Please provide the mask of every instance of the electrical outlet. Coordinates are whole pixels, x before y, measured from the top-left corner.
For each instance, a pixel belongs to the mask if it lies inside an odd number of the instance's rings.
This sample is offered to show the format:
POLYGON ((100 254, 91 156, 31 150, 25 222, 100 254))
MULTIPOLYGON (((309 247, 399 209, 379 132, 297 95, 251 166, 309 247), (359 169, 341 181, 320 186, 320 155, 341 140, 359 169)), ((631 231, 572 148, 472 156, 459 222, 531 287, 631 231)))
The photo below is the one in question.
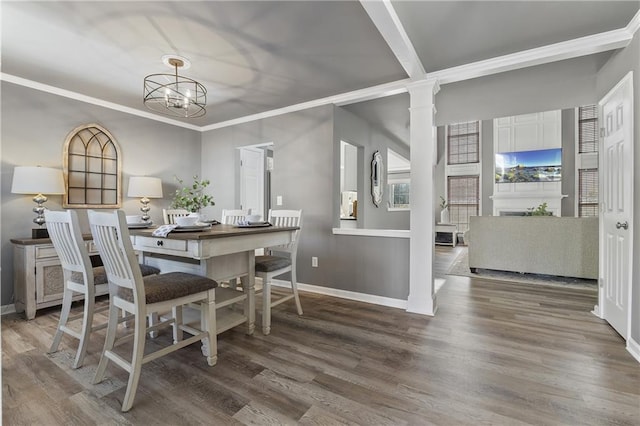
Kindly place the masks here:
POLYGON ((276 205, 278 206, 282 206, 283 204, 283 197, 281 196, 277 196, 276 199, 276 205))
POLYGON ((312 257, 311 260, 312 267, 318 267, 318 258, 316 257, 312 257))

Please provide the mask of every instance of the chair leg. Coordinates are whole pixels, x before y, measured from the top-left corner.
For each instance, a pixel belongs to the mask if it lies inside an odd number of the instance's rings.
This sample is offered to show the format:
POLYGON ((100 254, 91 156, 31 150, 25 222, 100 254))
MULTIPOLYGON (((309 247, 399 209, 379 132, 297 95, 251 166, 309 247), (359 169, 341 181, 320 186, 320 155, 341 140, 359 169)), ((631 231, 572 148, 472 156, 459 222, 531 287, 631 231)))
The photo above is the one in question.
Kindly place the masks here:
POLYGON ((122 411, 126 412, 130 410, 134 401, 141 372, 142 363, 143 359, 146 335, 146 318, 138 312, 135 317, 135 323, 133 351, 131 365, 131 369, 125 395, 122 406, 122 411))
MULTIPOLYGON (((159 318, 158 313, 155 313, 155 312, 148 315, 149 327, 150 327, 159 323, 159 318)), ((158 331, 151 331, 149 334, 151 338, 156 338, 158 335, 158 331)))
POLYGON ((294 266, 291 271, 291 283, 292 289, 294 296, 295 301, 298 315, 303 315, 303 311, 301 305, 301 304, 298 293, 297 284, 296 270, 295 266, 294 266))
POLYGON ((176 306, 172 308, 172 312, 174 320, 173 327, 173 343, 176 344, 183 339, 183 331, 180 326, 183 324, 183 313, 182 306, 176 306))
POLYGON ((82 323, 82 328, 80 334, 80 339, 76 355, 75 361, 72 368, 77 368, 81 366, 85 356, 93 325, 94 308, 95 304, 94 296, 87 293, 85 293, 84 306, 84 313, 82 323))
POLYGON ((267 276, 263 278, 263 301, 262 320, 263 334, 266 335, 270 334, 271 322, 271 277, 267 276))
POLYGON ((115 342, 118 320, 119 308, 112 303, 110 303, 109 310, 109 315, 105 340, 104 346, 98 366, 94 377, 93 384, 99 383, 104 379, 105 373, 109 360, 105 354, 113 349, 115 342))
POLYGON ((52 353, 57 352, 60 344, 63 333, 63 327, 66 326, 70 312, 72 302, 73 292, 65 284, 65 288, 63 294, 63 300, 58 327, 51 346, 48 353, 52 353))
POLYGON ((215 290, 208 290, 208 299, 201 304, 201 329, 207 331, 207 337, 202 340, 202 349, 203 355, 207 357, 207 362, 209 366, 214 366, 217 362, 217 330, 215 298, 215 290))

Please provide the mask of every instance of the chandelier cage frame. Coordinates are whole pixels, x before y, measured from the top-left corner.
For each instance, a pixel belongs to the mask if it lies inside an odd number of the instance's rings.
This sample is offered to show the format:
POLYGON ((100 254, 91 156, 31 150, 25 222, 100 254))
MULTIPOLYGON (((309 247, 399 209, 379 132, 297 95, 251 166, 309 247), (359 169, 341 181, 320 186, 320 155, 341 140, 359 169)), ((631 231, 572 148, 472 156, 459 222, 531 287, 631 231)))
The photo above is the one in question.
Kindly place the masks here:
POLYGON ((152 74, 145 77, 144 82, 144 94, 143 103, 151 110, 163 114, 183 118, 197 118, 206 115, 206 98, 207 90, 202 84, 190 78, 178 75, 178 68, 183 66, 184 62, 180 59, 175 58, 171 58, 168 63, 175 67, 175 74, 162 73, 152 74))

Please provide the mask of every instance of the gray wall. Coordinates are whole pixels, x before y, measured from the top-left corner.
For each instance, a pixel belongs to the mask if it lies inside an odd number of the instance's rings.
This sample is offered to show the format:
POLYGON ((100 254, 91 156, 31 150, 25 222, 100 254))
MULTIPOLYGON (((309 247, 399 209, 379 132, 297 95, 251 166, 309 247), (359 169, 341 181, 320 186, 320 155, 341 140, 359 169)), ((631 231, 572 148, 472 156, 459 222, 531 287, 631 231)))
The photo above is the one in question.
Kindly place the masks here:
MULTIPOLYGON (((364 167, 359 167, 360 180, 358 199, 358 227, 373 229, 409 229, 409 211, 388 211, 387 206, 389 194, 387 183, 387 177, 386 168, 388 164, 387 147, 410 160, 409 146, 404 143, 393 139, 374 125, 368 122, 351 112, 341 107, 335 107, 334 142, 336 152, 339 152, 340 141, 342 140, 363 148, 359 151, 364 167), (380 151, 382 156, 385 170, 383 185, 384 190, 382 203, 378 208, 373 204, 370 189, 371 162, 374 151, 380 151)), ((335 176, 339 179, 338 168, 335 176)), ((334 195, 338 196, 339 190, 334 195)), ((338 217, 338 210, 335 215, 338 217)))
POLYGON ((633 238, 634 258, 631 283, 632 287, 632 298, 631 302, 632 314, 631 336, 636 343, 640 343, 640 262, 638 262, 640 251, 640 147, 638 143, 640 139, 640 32, 636 32, 631 44, 623 50, 616 51, 598 73, 596 86, 598 99, 604 97, 629 71, 633 71, 633 85, 634 95, 633 99, 634 107, 634 175, 633 179, 634 187, 633 205, 634 215, 633 223, 629 226, 634 231, 633 238))
POLYGON ((303 209, 303 227, 298 252, 298 280, 303 283, 405 300, 408 295, 409 239, 344 236, 331 234, 338 212, 337 199, 339 180, 334 177, 339 169, 339 151, 335 143, 337 139, 334 133, 334 106, 324 106, 203 133, 202 138, 202 175, 211 180, 216 206, 209 209, 214 218, 221 209, 235 204, 235 164, 229 161, 235 150, 241 146, 274 141, 274 169, 272 175, 272 201, 274 208, 303 209), (319 257, 319 268, 311 268, 311 256, 319 257), (275 198, 278 194, 283 197, 283 206, 275 206, 275 198))
POLYGON ((597 101, 595 90, 595 77, 599 66, 607 53, 588 57, 584 57, 542 65, 444 85, 436 96, 436 125, 446 125, 450 123, 487 119, 543 111, 571 108, 582 105, 592 104, 597 101))
MULTIPOLYGON (((1 305, 13 304, 13 251, 10 238, 30 238, 34 215, 30 210, 35 206, 30 196, 11 193, 12 176, 14 167, 20 165, 38 165, 62 169, 63 146, 66 137, 74 128, 82 124, 97 123, 108 129, 121 147, 123 174, 123 209, 130 214, 139 214, 139 199, 127 198, 126 193, 130 175, 148 175, 162 178, 164 199, 152 199, 150 204, 152 220, 157 223, 162 223, 162 208, 167 208, 177 187, 174 174, 188 180, 192 175, 200 173, 200 136, 198 132, 165 124, 8 83, 2 82, 1 140, 2 158, 1 167, 1 201, 2 209, 0 242, 1 246, 1 305)), ((61 209, 62 196, 50 196, 46 206, 53 210, 61 209)), ((84 232, 89 232, 85 210, 78 209, 84 232)))

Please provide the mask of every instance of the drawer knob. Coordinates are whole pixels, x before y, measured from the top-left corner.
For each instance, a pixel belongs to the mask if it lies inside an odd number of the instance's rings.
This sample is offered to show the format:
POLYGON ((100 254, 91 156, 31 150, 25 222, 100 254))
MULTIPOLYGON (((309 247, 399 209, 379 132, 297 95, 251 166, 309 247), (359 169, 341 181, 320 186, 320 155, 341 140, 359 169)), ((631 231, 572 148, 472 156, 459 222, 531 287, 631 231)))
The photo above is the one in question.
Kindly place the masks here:
POLYGON ((156 242, 157 246, 163 246, 163 241, 159 240, 156 242))

